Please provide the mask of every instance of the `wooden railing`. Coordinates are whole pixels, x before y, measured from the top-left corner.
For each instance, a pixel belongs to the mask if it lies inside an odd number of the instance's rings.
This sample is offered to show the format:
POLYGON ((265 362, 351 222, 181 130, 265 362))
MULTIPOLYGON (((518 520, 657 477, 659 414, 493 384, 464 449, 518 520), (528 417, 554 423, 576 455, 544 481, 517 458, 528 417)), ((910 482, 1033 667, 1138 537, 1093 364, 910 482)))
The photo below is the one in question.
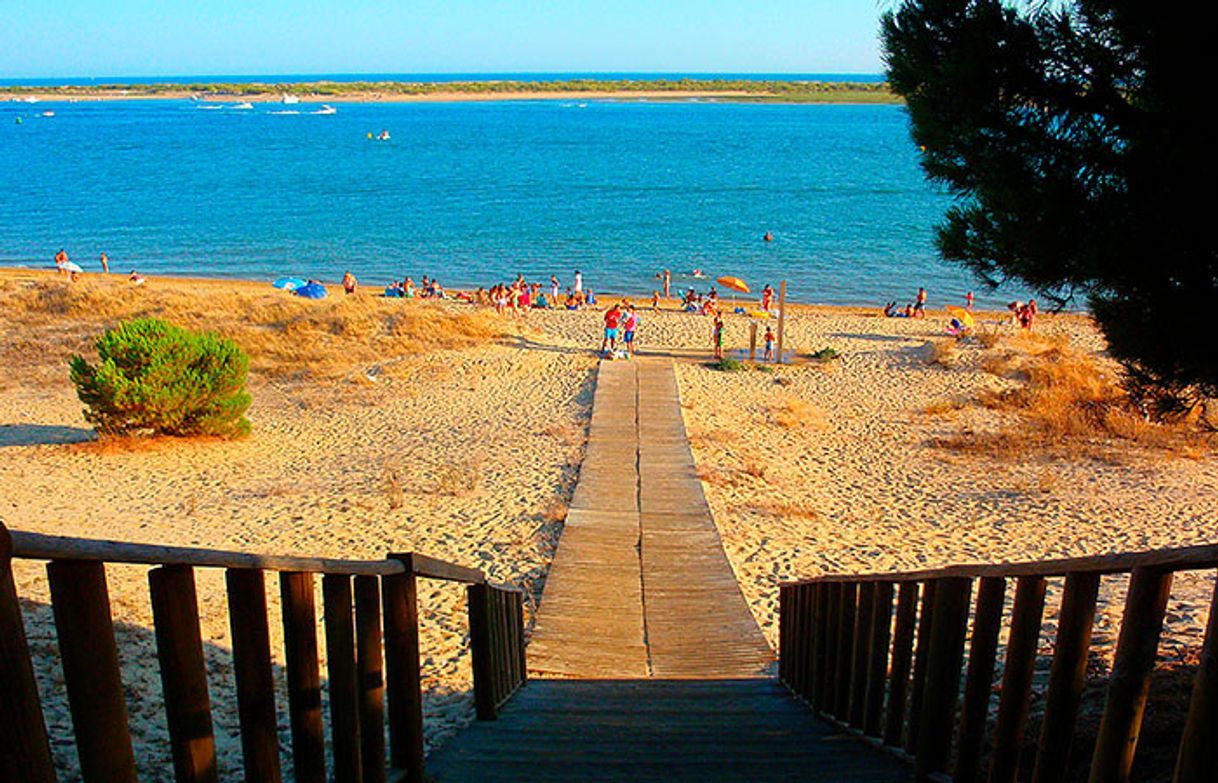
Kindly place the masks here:
POLYGON ((478 717, 487 720, 526 680, 520 592, 487 584, 483 572, 414 554, 393 555, 377 561, 300 558, 87 540, 8 531, 0 524, 0 782, 53 783, 56 776, 11 568, 11 558, 46 560, 53 613, 82 778, 85 783, 136 781, 136 772, 105 575, 106 563, 147 564, 156 642, 175 777, 179 783, 213 782, 219 780, 194 577, 195 567, 225 568, 245 780, 253 783, 281 781, 279 742, 265 587, 265 572, 278 572, 282 603, 292 763, 297 783, 377 783, 424 780, 424 744, 416 581, 418 577, 468 583, 475 698, 478 717), (333 776, 327 777, 314 593, 314 575, 322 575, 333 776), (385 746, 385 713, 389 726, 388 755, 385 746))
MULTIPOLYGON (((952 567, 911 573, 834 576, 784 584, 780 588, 780 679, 798 696, 825 715, 913 759, 916 780, 973 783, 982 777, 983 750, 988 733, 991 747, 986 778, 992 783, 1029 779, 1036 783, 1064 781, 1085 677, 1099 587, 1103 576, 1129 573, 1130 578, 1111 676, 1089 771, 1091 783, 1129 780, 1174 572, 1218 567, 1218 545, 1117 555, 1015 564, 952 567), (1055 647, 1031 777, 1019 771, 1046 595, 1046 578, 1065 577, 1055 647), (996 721, 991 733, 988 724, 999 636, 1005 618, 1009 628, 996 721), (1011 617, 1003 618, 1007 580, 1016 580, 1011 617)), ((1216 584, 1201 661, 1193 685, 1175 769, 1176 783, 1212 783, 1218 779, 1218 594, 1216 584)))

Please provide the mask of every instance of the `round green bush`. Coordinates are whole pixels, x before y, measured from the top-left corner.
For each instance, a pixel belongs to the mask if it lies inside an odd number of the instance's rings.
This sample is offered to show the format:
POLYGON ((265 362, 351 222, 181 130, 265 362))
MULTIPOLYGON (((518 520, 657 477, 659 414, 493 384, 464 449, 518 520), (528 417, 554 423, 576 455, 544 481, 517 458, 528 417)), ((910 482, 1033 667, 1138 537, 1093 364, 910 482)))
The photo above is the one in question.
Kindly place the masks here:
POLYGON ((250 359, 234 341, 209 333, 194 332, 155 318, 142 318, 127 322, 105 332, 95 343, 99 361, 96 367, 77 354, 69 358, 70 374, 80 400, 87 406, 83 415, 101 435, 158 434, 181 436, 206 435, 234 438, 248 434, 251 426, 244 415, 252 400, 245 388, 250 359))

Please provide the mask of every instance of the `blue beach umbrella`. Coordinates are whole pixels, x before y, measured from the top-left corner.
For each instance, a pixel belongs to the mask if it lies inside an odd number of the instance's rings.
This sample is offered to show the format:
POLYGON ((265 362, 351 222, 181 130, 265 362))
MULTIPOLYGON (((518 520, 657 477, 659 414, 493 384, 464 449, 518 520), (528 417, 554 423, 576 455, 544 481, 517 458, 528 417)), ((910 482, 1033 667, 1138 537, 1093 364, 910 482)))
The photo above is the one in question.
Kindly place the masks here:
POLYGON ((328 293, 326 288, 319 283, 312 283, 312 282, 296 288, 292 291, 295 295, 311 299, 322 299, 327 297, 328 293))
POLYGON ((272 284, 275 288, 287 290, 293 290, 305 286, 307 281, 297 277, 283 277, 274 281, 272 284))

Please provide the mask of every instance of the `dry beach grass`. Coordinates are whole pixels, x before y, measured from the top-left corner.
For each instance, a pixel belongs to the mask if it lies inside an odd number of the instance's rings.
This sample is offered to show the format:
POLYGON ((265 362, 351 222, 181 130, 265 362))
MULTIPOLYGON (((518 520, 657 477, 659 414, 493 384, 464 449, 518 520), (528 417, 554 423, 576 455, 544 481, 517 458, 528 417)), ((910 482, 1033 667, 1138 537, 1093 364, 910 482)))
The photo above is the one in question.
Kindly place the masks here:
MULTIPOLYGON (((371 557, 410 549, 486 569, 493 579, 522 586, 536 606, 578 470, 591 396, 601 319, 597 313, 536 312, 516 321, 454 303, 403 302, 366 295, 300 302, 261 284, 155 280, 138 289, 119 279, 67 283, 49 274, 0 269, 0 517, 10 528, 83 536, 294 554, 371 557), (84 351, 101 328, 135 314, 157 314, 188 326, 212 328, 236 339, 252 354, 253 434, 243 442, 172 441, 138 445, 91 443, 64 367, 67 354, 84 351)), ((803 357, 833 347, 841 357, 763 371, 722 372, 707 365, 711 324, 700 316, 642 310, 641 347, 675 357, 687 430, 724 545, 751 609, 772 644, 777 641, 777 584, 784 579, 836 572, 899 570, 963 562, 1037 559, 1218 541, 1218 462, 1210 439, 1185 426, 1163 427, 1133 416, 1090 320, 1070 315, 1043 318, 1031 340, 1002 325, 1002 314, 982 314, 979 339, 947 342, 941 320, 885 319, 866 309, 797 307, 788 321, 787 343, 803 357)), ((147 771, 166 764, 145 569, 115 566, 109 574, 138 755, 147 771)), ((471 716, 462 590, 424 582, 421 601, 429 742, 437 742, 471 716)), ((42 564, 18 563, 17 576, 65 779, 74 766, 42 564)), ((200 574, 199 591, 223 771, 238 770, 240 750, 232 704, 228 621, 220 575, 200 574)), ((1163 654, 1183 658, 1203 634, 1213 576, 1186 573, 1177 580, 1163 654)), ((1106 580, 1095 631, 1098 666, 1112 651, 1125 583, 1106 580)), ((728 348, 746 344, 745 318, 727 318, 728 348)), ((271 584, 272 629, 278 628, 277 590, 271 584)), ((1044 644, 1051 643, 1055 619, 1047 617, 1044 644)), ((1054 583, 1048 605, 1055 607, 1061 586, 1054 583)))

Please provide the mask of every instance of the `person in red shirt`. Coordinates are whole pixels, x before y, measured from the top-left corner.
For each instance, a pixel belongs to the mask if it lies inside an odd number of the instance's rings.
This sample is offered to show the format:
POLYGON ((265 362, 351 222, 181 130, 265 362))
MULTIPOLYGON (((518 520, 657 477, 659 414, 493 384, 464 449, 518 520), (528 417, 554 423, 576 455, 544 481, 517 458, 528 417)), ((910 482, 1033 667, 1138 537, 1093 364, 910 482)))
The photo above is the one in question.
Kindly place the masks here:
POLYGON ((616 349, 616 344, 621 317, 621 312, 615 303, 605 314, 604 319, 604 336, 600 350, 603 356, 606 354, 606 346, 610 353, 616 349))

